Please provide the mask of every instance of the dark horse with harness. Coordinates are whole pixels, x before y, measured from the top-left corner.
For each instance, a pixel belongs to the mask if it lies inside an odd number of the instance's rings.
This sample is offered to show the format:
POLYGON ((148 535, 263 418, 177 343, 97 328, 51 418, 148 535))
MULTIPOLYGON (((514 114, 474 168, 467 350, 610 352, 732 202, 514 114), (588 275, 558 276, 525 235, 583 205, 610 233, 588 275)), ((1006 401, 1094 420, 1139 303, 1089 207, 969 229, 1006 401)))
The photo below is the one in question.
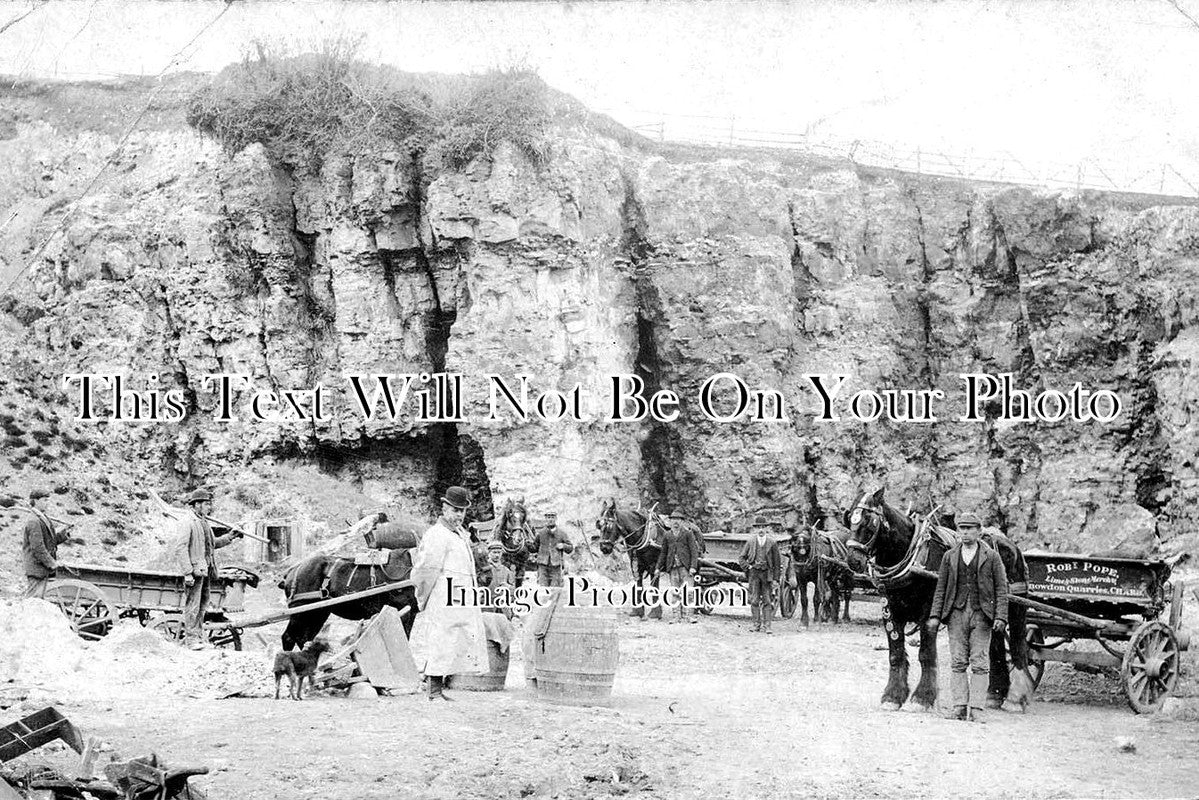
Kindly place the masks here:
MULTIPOLYGON (((614 498, 606 498, 603 503, 596 525, 600 532, 600 551, 607 556, 620 547, 627 550, 635 586, 644 591, 646 577, 651 577, 650 585, 657 588, 659 580, 656 572, 660 549, 662 526, 653 510, 646 513, 636 510, 618 510, 614 498)), ((644 611, 644 607, 636 607, 633 614, 640 617, 644 611)), ((651 613, 651 617, 660 614, 660 608, 651 613)))
POLYGON ((841 603, 844 602, 844 620, 850 622, 849 608, 853 586, 852 574, 848 569, 849 554, 845 542, 835 534, 811 527, 803 530, 795 536, 792 546, 792 555, 801 609, 801 620, 804 627, 809 624, 808 584, 813 584, 812 604, 813 608, 812 619, 818 622, 839 623, 841 603))
POLYGON ((503 546, 502 561, 514 571, 514 586, 519 588, 529 567, 537 542, 537 535, 529 521, 523 497, 514 501, 510 499, 506 502, 496 524, 494 536, 503 546))
MULTIPOLYGON (((922 674, 910 700, 925 711, 934 706, 937 696, 937 637, 927 629, 940 561, 954 543, 954 532, 928 522, 920 528, 910 517, 884 502, 884 488, 871 494, 859 493, 844 520, 852 535, 850 545, 864 552, 883 597, 884 626, 888 637, 890 673, 882 698, 883 709, 897 710, 909 699, 908 665, 904 630, 910 625, 918 626, 920 636, 919 659, 922 674)), ((998 708, 1008 698, 1023 704, 1027 702, 1023 681, 1020 690, 1013 692, 1007 664, 1004 636, 995 634, 991 640, 987 707, 998 708)), ((1025 591, 1027 576, 1023 554, 1007 537, 991 535, 989 543, 1000 554, 1013 594, 1025 591)), ((1012 669, 1026 675, 1025 613, 1023 607, 1014 603, 1008 608, 1012 669)))
MULTIPOLYGON (((289 571, 279 586, 286 593, 288 609, 328 599, 333 599, 387 584, 408 580, 412 570, 412 549, 394 549, 377 551, 385 556, 383 563, 357 563, 359 559, 314 555, 306 559, 289 571)), ((418 608, 414 588, 406 587, 392 591, 292 616, 282 636, 283 650, 289 651, 316 638, 331 614, 350 620, 370 619, 386 606, 410 610, 402 617, 405 634, 409 635, 418 608)))

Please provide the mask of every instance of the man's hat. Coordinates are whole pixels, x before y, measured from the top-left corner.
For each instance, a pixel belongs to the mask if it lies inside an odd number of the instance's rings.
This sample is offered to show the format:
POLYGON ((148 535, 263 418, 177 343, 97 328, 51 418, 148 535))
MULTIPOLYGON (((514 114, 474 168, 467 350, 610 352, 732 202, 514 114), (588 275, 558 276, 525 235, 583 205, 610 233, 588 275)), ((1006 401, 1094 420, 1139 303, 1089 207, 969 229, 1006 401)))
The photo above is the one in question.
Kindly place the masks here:
POLYGON ((558 515, 556 511, 550 510, 545 512, 545 517, 548 519, 556 519, 558 515))
POLYGON ((197 489, 186 495, 182 499, 183 503, 190 505, 202 501, 209 501, 213 499, 213 495, 207 489, 197 489))
POLYGON ((502 551, 504 547, 503 543, 497 540, 493 540, 487 543, 487 547, 488 551, 502 551))
POLYGON ((50 497, 50 492, 43 488, 34 488, 29 491, 29 499, 32 500, 50 497))
POLYGON ((765 528, 771 528, 772 526, 768 519, 764 516, 759 515, 754 517, 752 525, 752 529, 765 528))
POLYGON ((958 529, 968 526, 978 528, 982 528, 982 521, 978 515, 968 512, 964 512, 956 516, 956 524, 958 529))
POLYGON ((679 519, 684 519, 684 513, 679 509, 675 509, 669 513, 669 517, 679 519))
POLYGON ((457 509, 463 510, 469 508, 471 504, 471 496, 468 490, 459 486, 452 486, 447 489, 445 495, 440 499, 445 503, 457 509))

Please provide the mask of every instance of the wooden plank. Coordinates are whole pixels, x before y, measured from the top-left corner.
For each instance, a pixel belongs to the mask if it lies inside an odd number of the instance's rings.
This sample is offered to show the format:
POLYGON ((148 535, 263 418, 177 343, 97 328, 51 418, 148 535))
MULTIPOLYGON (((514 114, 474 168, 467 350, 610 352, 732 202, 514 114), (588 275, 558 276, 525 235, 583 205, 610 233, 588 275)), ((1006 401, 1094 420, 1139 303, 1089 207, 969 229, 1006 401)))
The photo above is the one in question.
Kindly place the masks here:
POLYGON ((1060 650, 1030 646, 1029 656, 1046 662, 1054 662, 1080 664, 1098 667, 1119 667, 1122 663, 1120 659, 1104 651, 1086 651, 1060 650))
POLYGON ((414 586, 414 581, 408 580, 399 582, 385 584, 339 597, 298 606, 279 611, 260 618, 240 619, 230 618, 230 624, 236 627, 243 628, 259 627, 288 619, 293 616, 310 611, 333 607, 345 603, 414 586))
POLYGON ((354 650, 353 657, 360 671, 374 687, 382 689, 403 689, 414 690, 419 682, 419 676, 402 623, 402 614, 391 607, 385 607, 366 627, 354 650))
POLYGON ((1009 601, 1023 605, 1051 616, 1080 624, 1088 628, 1098 631, 1116 630, 1123 631, 1126 626, 1106 620, 1095 619, 1028 598, 1011 595, 1009 601))

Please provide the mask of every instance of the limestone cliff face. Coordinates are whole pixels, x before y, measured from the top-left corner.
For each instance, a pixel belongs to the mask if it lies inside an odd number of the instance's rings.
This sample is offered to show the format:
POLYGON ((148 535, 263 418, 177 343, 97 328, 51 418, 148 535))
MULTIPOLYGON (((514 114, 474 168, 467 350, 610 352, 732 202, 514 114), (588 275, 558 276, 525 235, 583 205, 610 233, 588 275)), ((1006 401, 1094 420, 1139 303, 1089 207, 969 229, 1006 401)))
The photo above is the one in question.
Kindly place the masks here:
MULTIPOLYGON (((524 495, 535 511, 555 506, 585 535, 603 498, 680 506, 713 529, 758 507, 787 504, 809 521, 842 509, 857 488, 886 485, 895 503, 975 508, 1029 545, 1093 549, 1160 536, 1170 548, 1194 543, 1197 480, 1199 209, 1137 199, 946 182, 750 153, 667 153, 618 142, 578 126, 557 131, 548 163, 535 166, 510 146, 459 171, 438 171, 402 154, 330 156, 316 175, 280 170, 257 145, 228 157, 166 110, 151 130, 134 136, 83 200, 75 200, 117 142, 101 124, 53 124, 62 89, 8 96, 0 151, 0 276, 6 283, 29 265, 2 305, 3 465, 8 494, 45 481, 61 489, 52 505, 97 529, 103 555, 135 557, 129 526, 151 528, 145 489, 175 490, 199 482, 226 488, 217 510, 232 516, 299 516, 320 534, 374 503, 428 514, 439 489, 461 479, 479 491, 478 514, 509 496, 524 495), (1023 389, 1109 388, 1125 402, 1115 423, 959 423, 962 373, 1010 373, 1023 389), (454 424, 362 418, 347 387, 347 374, 444 372, 466 375, 465 421, 454 424), (183 390, 189 414, 181 424, 71 423, 73 401, 60 378, 74 372, 118 372, 183 390), (944 390, 939 423, 817 422, 809 373, 847 374, 843 396, 865 387, 944 390), (213 422, 219 395, 201 379, 212 373, 246 373, 256 389, 326 386, 334 399, 328 420, 302 423, 213 422), (487 420, 488 374, 529 375, 532 392, 583 386, 587 421, 521 422, 508 413, 487 420), (790 405, 786 422, 709 422, 695 403, 704 380, 721 371, 784 394, 790 405), (671 424, 606 422, 608 375, 625 372, 682 395, 681 417, 671 424)), ((104 103, 104 90, 72 90, 72 103, 104 103)))

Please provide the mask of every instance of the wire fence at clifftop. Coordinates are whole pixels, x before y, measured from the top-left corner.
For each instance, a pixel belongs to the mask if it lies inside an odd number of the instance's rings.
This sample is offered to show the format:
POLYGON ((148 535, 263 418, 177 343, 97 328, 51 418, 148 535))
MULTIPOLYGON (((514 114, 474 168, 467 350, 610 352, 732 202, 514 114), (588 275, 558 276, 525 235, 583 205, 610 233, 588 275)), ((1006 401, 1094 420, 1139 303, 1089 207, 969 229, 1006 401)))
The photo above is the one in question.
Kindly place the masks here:
POLYGON ((656 113, 614 109, 603 112, 640 134, 655 141, 718 146, 792 149, 818 156, 848 160, 856 164, 923 175, 1049 187, 1137 193, 1178 197, 1199 197, 1199 168, 1192 164, 1129 162, 1113 163, 1090 158, 1072 163, 1023 159, 1008 151, 985 154, 950 153, 917 145, 862 139, 851 139, 760 129, 739 122, 735 117, 656 113))

